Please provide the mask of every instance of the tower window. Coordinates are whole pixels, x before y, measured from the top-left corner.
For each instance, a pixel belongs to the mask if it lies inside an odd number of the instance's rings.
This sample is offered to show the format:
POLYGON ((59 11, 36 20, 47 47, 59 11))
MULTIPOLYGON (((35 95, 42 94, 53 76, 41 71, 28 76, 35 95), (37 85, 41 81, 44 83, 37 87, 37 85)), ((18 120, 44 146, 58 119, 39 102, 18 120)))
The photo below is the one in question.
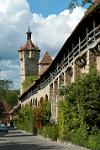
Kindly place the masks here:
POLYGON ((32 58, 32 51, 30 51, 29 54, 29 58, 32 58))

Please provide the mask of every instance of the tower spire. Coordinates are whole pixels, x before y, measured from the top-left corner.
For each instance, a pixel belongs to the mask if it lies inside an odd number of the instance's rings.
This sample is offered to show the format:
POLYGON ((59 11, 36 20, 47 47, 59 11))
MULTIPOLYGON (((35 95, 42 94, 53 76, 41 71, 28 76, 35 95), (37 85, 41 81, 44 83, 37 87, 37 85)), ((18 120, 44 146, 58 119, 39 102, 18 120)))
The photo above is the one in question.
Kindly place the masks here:
POLYGON ((30 40, 31 40, 31 36, 32 32, 30 30, 30 24, 28 27, 27 33, 26 31, 27 37, 27 41, 30 40))

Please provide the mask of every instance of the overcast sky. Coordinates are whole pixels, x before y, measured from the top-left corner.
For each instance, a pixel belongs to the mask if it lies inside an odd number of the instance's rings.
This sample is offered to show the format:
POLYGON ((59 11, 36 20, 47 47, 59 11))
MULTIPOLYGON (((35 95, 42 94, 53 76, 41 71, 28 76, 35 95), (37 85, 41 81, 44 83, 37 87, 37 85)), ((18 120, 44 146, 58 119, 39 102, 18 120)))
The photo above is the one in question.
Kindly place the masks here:
POLYGON ((66 40, 82 17, 84 13, 85 9, 80 7, 76 8, 70 15, 67 4, 68 5, 65 0, 58 2, 58 0, 0 0, 0 70, 1 68, 0 74, 0 78, 3 79, 9 79, 15 82, 14 83, 15 88, 19 88, 19 68, 18 49, 25 43, 26 39, 26 34, 27 28, 29 23, 31 28, 32 34, 32 40, 34 44, 37 44, 41 51, 41 56, 43 56, 46 50, 47 52, 47 49, 53 58, 58 52, 63 45, 66 40))

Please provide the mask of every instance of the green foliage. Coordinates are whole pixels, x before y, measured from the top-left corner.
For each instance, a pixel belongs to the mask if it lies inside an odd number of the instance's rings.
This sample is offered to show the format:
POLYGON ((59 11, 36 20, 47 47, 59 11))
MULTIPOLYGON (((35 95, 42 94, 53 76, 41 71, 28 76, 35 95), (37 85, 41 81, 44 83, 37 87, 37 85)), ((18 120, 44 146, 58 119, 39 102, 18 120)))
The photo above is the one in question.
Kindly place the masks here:
POLYGON ((44 126, 49 123, 51 115, 51 109, 50 102, 47 100, 43 100, 40 106, 37 107, 33 109, 34 116, 35 120, 35 127, 38 129, 42 127, 43 126, 44 126))
POLYGON ((94 150, 100 150, 100 131, 96 132, 93 136, 92 134, 89 138, 88 147, 94 150))
POLYGON ((74 129, 70 131, 70 138, 72 142, 72 143, 83 146, 87 146, 87 142, 88 136, 86 130, 85 132, 85 128, 81 127, 83 128, 80 127, 79 129, 74 129))
POLYGON ((5 111, 7 114, 8 112, 13 106, 17 104, 18 98, 18 91, 14 90, 12 90, 13 86, 13 82, 9 80, 0 80, 0 118, 3 118, 4 120, 4 115, 5 111))
POLYGON ((58 131, 58 126, 55 124, 52 125, 52 123, 49 128, 49 136, 51 140, 56 141, 59 135, 57 134, 59 134, 58 131))
POLYGON ((34 81, 38 78, 35 76, 28 76, 24 82, 23 80, 22 86, 23 84, 23 89, 26 90, 27 90, 28 87, 34 82, 36 82, 34 81))
POLYGON ((48 137, 49 133, 49 131, 52 132, 48 129, 51 127, 48 127, 49 121, 50 121, 51 113, 51 106, 49 101, 45 99, 45 100, 42 101, 40 105, 40 106, 37 107, 33 109, 34 123, 34 127, 38 133, 43 135, 44 137, 48 137))
POLYGON ((35 135, 37 134, 38 130, 40 130, 44 124, 44 123, 47 124, 49 122, 50 118, 50 113, 51 115, 50 111, 51 109, 50 110, 50 105, 49 101, 46 100, 45 99, 39 107, 36 107, 32 109, 33 108, 26 106, 28 107, 22 107, 18 115, 18 117, 15 121, 16 126, 21 129, 31 132, 35 135))
POLYGON ((14 107, 12 106, 14 106, 18 103, 18 99, 19 91, 17 90, 8 90, 6 93, 6 98, 10 109, 14 107))
POLYGON ((51 125, 53 124, 49 124, 45 126, 41 129, 40 129, 39 133, 44 137, 46 138, 50 138, 51 140, 56 141, 58 137, 58 126, 55 124, 51 125))
POLYGON ((29 132, 33 132, 34 123, 33 120, 34 122, 33 117, 33 112, 31 107, 22 107, 18 115, 18 118, 16 118, 15 123, 16 126, 20 129, 25 130, 29 132))
POLYGON ((0 102, 0 120, 3 116, 3 113, 5 110, 2 102, 0 102))
POLYGON ((60 103, 59 101, 58 108, 59 108, 58 111, 58 125, 59 133, 59 137, 62 141, 66 140, 66 137, 67 139, 68 140, 70 140, 68 136, 68 139, 66 136, 66 131, 67 133, 67 135, 69 130, 66 128, 70 127, 67 125, 70 124, 70 118, 69 120, 70 116, 70 114, 68 119, 67 115, 69 114, 70 108, 69 108, 67 103, 61 101, 60 103))
POLYGON ((73 83, 67 88, 63 90, 61 90, 61 94, 64 95, 65 99, 63 102, 59 102, 58 107, 58 126, 59 136, 60 140, 71 140, 73 143, 85 146, 89 146, 88 145, 89 142, 91 146, 89 147, 93 148, 92 143, 95 143, 95 150, 97 150, 98 145, 100 145, 99 141, 98 140, 98 136, 94 135, 94 133, 98 130, 100 130, 100 89, 98 88, 100 85, 100 76, 95 70, 91 70, 89 74, 85 75, 79 80, 73 83), (97 140, 97 141, 95 140, 96 138, 97 140))
POLYGON ((47 138, 51 138, 53 140, 57 140, 58 138, 62 141, 70 141, 75 144, 81 145, 92 149, 95 150, 99 150, 100 148, 100 87, 100 76, 96 71, 92 70, 89 74, 85 75, 82 77, 77 81, 73 83, 68 87, 63 89, 62 87, 61 90, 60 94, 64 95, 65 99, 65 100, 59 102, 58 105, 58 120, 57 124, 50 124, 51 111, 51 107, 49 101, 46 100, 42 101, 41 105, 33 110, 33 117, 32 121, 30 116, 29 118, 31 119, 27 119, 27 115, 26 110, 22 110, 20 113, 19 121, 21 126, 24 130, 27 126, 27 130, 31 125, 31 129, 35 132, 34 133, 38 131, 41 135, 47 138), (23 122, 25 124, 22 126, 23 122))
POLYGON ((51 105, 49 101, 47 100, 43 100, 40 106, 41 108, 41 116, 43 128, 42 126, 39 130, 39 134, 40 134, 46 138, 50 138, 50 139, 55 141, 56 139, 57 141, 58 135, 58 126, 55 124, 50 124, 51 112, 51 105))
POLYGON ((1 100, 6 98, 6 91, 12 88, 13 86, 13 82, 9 80, 0 80, 0 102, 1 100))
POLYGON ((45 125, 49 123, 51 115, 51 105, 49 101, 47 100, 43 100, 41 104, 41 113, 42 121, 42 125, 45 125))
POLYGON ((0 80, 0 90, 7 90, 13 87, 13 82, 10 80, 0 80))

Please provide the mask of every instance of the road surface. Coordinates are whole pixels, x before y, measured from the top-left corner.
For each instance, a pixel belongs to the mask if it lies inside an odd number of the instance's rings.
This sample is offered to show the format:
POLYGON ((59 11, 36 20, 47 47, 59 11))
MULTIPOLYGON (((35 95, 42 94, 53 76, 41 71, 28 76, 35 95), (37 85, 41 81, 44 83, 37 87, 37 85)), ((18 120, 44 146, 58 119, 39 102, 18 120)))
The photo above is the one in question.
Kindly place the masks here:
POLYGON ((38 136, 34 136, 31 134, 27 133, 23 131, 17 130, 10 130, 8 134, 0 136, 0 150, 86 150, 86 149, 71 145, 72 144, 61 144, 60 142, 56 142, 46 139, 43 138, 38 136))

